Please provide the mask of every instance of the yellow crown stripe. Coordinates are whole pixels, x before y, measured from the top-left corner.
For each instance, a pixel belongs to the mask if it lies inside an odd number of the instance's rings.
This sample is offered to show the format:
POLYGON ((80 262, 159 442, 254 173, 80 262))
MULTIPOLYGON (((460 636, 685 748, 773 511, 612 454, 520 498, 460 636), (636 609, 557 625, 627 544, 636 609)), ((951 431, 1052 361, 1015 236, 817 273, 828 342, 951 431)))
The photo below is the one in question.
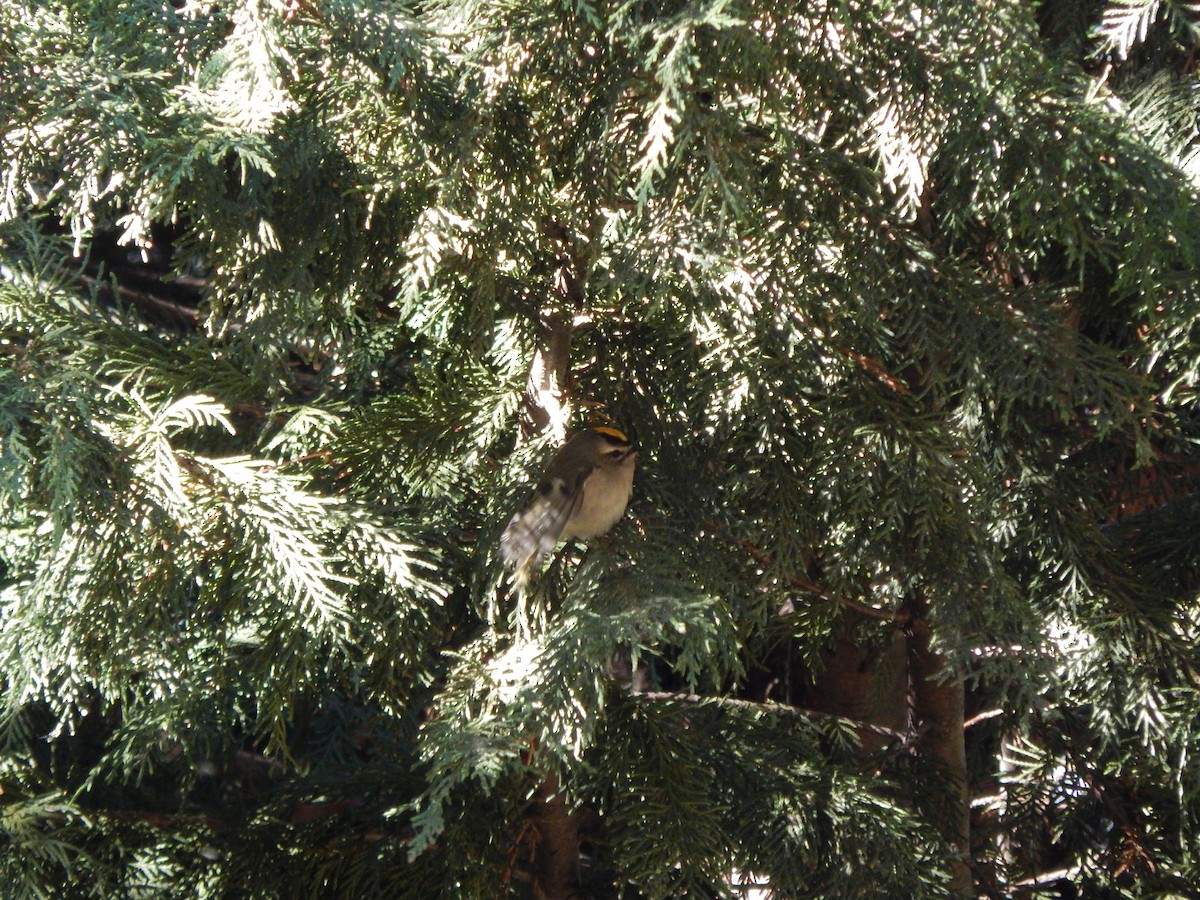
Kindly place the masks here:
POLYGON ((593 427, 593 430, 599 433, 607 435, 614 438, 623 443, 629 443, 627 436, 618 429, 606 426, 593 427))

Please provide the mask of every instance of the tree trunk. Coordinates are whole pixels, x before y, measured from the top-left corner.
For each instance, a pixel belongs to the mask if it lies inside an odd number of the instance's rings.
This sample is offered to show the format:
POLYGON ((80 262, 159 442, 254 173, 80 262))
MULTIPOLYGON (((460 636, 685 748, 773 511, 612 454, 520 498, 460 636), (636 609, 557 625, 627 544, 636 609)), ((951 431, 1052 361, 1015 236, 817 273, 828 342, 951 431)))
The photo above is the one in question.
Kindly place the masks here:
POLYGON ((537 791, 535 819, 539 834, 533 864, 533 882, 532 889, 534 900, 577 900, 583 896, 579 879, 579 862, 580 832, 578 815, 570 809, 564 796, 557 776, 549 773, 537 791))
POLYGON ((970 811, 964 733, 964 690, 961 681, 938 681, 945 666, 943 658, 931 649, 932 632, 928 620, 928 604, 923 596, 916 596, 911 605, 912 618, 909 623, 909 658, 912 687, 915 725, 923 734, 920 745, 922 752, 935 761, 954 793, 954 803, 949 805, 933 804, 929 810, 941 834, 962 856, 952 867, 952 889, 964 897, 974 897, 972 873, 966 861, 970 859, 970 811))
MULTIPOLYGON (((908 690, 906 650, 906 636, 899 627, 894 631, 892 643, 880 657, 861 648, 846 637, 838 637, 830 648, 820 653, 824 669, 815 677, 808 707, 813 709, 903 733, 908 727, 908 690)), ((863 750, 868 753, 880 749, 887 739, 884 735, 864 729, 860 732, 863 750)))
MULTIPOLYGON (((951 888, 962 897, 974 897, 972 873, 966 861, 970 858, 970 812, 964 736, 964 691, 961 682, 938 682, 945 661, 931 649, 931 630, 928 620, 928 604, 922 596, 908 604, 909 620, 906 628, 897 628, 889 647, 881 655, 871 654, 846 637, 840 637, 822 654, 823 670, 814 680, 808 707, 901 732, 909 729, 910 695, 912 724, 921 735, 920 750, 935 762, 956 797, 951 805, 931 804, 928 811, 943 838, 962 855, 953 865, 951 888)), ((863 750, 869 752, 879 748, 886 737, 866 730, 862 732, 863 750)))

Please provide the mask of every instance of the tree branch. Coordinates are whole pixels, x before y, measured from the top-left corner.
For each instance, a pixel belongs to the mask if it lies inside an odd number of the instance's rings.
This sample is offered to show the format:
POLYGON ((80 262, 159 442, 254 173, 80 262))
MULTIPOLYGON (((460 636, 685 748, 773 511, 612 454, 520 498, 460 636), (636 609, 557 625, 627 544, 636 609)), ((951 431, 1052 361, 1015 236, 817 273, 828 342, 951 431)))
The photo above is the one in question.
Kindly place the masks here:
MULTIPOLYGON (((820 599, 837 603, 842 606, 866 616, 903 624, 908 622, 909 614, 902 610, 887 610, 867 605, 847 597, 835 596, 827 590, 806 577, 788 572, 785 576, 788 585, 796 589, 816 596, 820 599)), ((774 566, 775 561, 772 555, 745 539, 737 539, 739 545, 758 563, 766 569, 774 566)))
POLYGON ((728 697, 718 697, 667 692, 639 692, 631 695, 637 699, 656 701, 674 701, 699 705, 704 704, 782 714, 818 721, 833 722, 846 725, 858 731, 884 737, 904 747, 912 744, 921 735, 919 730, 905 732, 830 713, 783 704, 753 701, 728 697))

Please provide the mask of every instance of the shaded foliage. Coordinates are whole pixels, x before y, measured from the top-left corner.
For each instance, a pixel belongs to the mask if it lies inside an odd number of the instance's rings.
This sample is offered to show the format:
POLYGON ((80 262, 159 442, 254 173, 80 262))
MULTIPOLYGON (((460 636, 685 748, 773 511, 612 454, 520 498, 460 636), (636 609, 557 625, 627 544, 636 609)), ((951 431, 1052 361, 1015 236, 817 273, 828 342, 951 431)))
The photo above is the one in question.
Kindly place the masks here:
POLYGON ((785 896, 943 896, 952 891, 956 849, 937 825, 959 798, 914 721, 899 731, 812 710, 826 650, 846 639, 878 659, 921 599, 945 679, 967 686, 967 760, 974 817, 969 862, 980 891, 997 897, 1068 891, 1115 897, 1184 890, 1197 881, 1197 555, 1193 533, 1200 249, 1192 6, 1185 3, 839 3, 214 0, 188 4, 67 0, 0 7, 0 872, 17 896, 529 896, 545 824, 539 786, 558 783, 579 824, 580 885, 594 896, 733 896, 753 882, 785 896), (496 541, 549 448, 518 433, 529 372, 554 323, 569 322, 572 421, 618 421, 645 447, 630 514, 604 543, 558 552, 526 598, 509 596, 496 541), (647 690, 622 687, 622 664, 647 690))

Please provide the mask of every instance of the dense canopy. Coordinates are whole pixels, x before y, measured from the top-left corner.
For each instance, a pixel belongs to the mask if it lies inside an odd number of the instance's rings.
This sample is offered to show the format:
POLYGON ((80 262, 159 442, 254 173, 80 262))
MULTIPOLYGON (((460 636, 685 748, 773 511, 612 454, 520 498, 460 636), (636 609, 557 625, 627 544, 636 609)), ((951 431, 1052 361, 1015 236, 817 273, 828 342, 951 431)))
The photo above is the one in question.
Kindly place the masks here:
POLYGON ((7 0, 0 13, 0 877, 17 897, 705 897, 1184 897, 1200 883, 1200 511, 1197 401, 1200 225, 1195 6, 1179 2, 520 0, 7 0), (596 423, 617 424, 644 447, 629 513, 604 540, 562 546, 523 594, 511 589, 498 538, 564 431, 596 423))

